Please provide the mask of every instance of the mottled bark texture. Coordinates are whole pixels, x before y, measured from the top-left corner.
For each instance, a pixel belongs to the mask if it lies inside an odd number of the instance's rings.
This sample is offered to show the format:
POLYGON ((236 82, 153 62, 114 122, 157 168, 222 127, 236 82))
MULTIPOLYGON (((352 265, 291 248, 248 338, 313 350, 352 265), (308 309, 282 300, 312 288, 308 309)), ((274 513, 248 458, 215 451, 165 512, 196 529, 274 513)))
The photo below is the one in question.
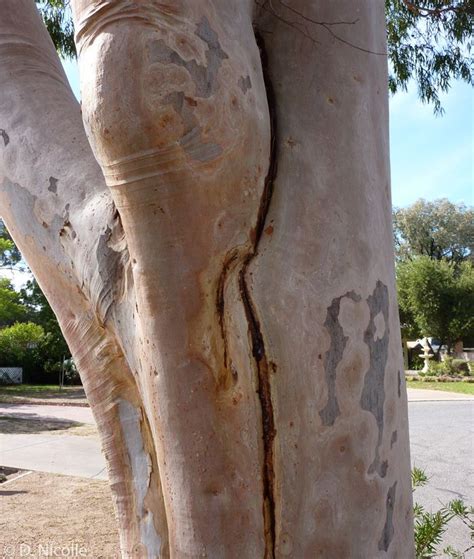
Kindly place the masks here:
POLYGON ((387 95, 383 0, 282 1, 220 0, 72 0, 81 77, 82 113, 69 88, 54 49, 31 0, 0 0, 0 154, 0 212, 54 308, 78 366, 102 436, 118 516, 123 557, 164 558, 409 558, 413 556, 407 413, 395 295, 390 216, 387 95))

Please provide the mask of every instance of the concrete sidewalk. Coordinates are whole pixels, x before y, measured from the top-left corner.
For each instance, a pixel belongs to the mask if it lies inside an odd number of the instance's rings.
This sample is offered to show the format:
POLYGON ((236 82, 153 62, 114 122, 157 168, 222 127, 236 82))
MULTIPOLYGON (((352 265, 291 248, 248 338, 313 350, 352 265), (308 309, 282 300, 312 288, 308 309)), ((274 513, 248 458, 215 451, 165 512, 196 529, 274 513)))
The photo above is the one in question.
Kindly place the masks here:
POLYGON ((445 391, 428 389, 421 389, 407 388, 408 401, 411 402, 434 401, 474 401, 474 395, 457 393, 445 391))
MULTIPOLYGON (((77 436, 64 433, 49 434, 46 432, 35 434, 17 433, 19 434, 0 433, 0 464, 9 467, 82 477, 106 480, 107 476, 105 461, 98 436, 77 436)), ((81 407, 23 404, 8 404, 2 403, 0 407, 0 416, 14 417, 23 420, 43 420, 47 421, 64 420, 92 425, 96 425, 90 408, 81 407)))
POLYGON ((98 437, 90 437, 59 435, 18 434, 0 434, 0 464, 4 466, 30 470, 104 480, 108 479, 100 442, 98 437))

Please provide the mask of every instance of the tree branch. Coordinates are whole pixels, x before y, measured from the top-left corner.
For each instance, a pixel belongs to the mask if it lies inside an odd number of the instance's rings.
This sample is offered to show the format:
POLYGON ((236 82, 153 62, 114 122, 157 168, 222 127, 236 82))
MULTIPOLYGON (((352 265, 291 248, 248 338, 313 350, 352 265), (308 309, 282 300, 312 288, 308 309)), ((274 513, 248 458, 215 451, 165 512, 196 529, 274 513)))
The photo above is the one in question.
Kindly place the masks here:
MULTIPOLYGON (((387 52, 377 52, 357 45, 343 38, 332 29, 333 26, 350 25, 354 25, 360 20, 356 19, 351 21, 338 21, 332 22, 320 21, 310 18, 292 7, 281 0, 278 0, 279 4, 300 18, 305 22, 321 27, 327 31, 334 39, 350 47, 365 53, 380 56, 387 56, 387 52)), ((307 26, 303 23, 299 21, 290 21, 277 12, 273 5, 272 0, 265 0, 261 2, 256 1, 256 5, 265 11, 271 14, 283 23, 291 27, 301 33, 308 38, 314 43, 319 43, 311 34, 307 26)))
POLYGON ((413 12, 415 15, 426 18, 436 16, 434 17, 438 17, 444 13, 462 13, 464 12, 470 14, 474 14, 474 8, 468 5, 460 6, 449 6, 433 8, 429 8, 417 6, 415 3, 408 0, 403 0, 404 5, 405 4, 409 11, 413 12))

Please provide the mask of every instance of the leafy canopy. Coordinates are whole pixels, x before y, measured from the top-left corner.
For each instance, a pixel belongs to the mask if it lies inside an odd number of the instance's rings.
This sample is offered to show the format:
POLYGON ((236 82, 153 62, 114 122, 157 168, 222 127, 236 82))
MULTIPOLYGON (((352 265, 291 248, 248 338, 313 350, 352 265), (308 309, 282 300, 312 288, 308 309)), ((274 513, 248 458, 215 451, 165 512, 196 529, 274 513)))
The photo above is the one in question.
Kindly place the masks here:
POLYGON ((4 224, 0 218, 0 267, 7 267, 12 268, 16 265, 21 261, 21 255, 18 249, 14 243, 4 224))
POLYGON ((24 321, 27 315, 27 312, 25 308, 22 304, 20 294, 15 291, 9 279, 5 278, 0 278, 0 328, 14 324, 16 322, 20 322, 24 321))
POLYGON ((457 266, 444 260, 434 260, 426 256, 418 256, 413 259, 399 262, 396 269, 398 298, 402 331, 409 335, 417 330, 424 336, 432 336, 451 347, 458 340, 471 336, 474 331, 474 265, 468 261, 462 262, 457 266))
MULTIPOLYGON (((448 91, 451 79, 461 79, 470 84, 474 83, 473 61, 470 55, 474 8, 471 0, 385 0, 388 47, 388 57, 391 69, 389 88, 392 93, 401 90, 405 90, 411 77, 417 82, 419 95, 422 101, 434 104, 435 112, 442 112, 438 93, 448 91)), ((75 57, 74 31, 68 0, 36 0, 46 26, 59 53, 66 58, 75 57)), ((282 5, 286 5, 283 1, 279 0, 282 5)))
POLYGON ((417 84, 419 96, 423 102, 434 103, 435 112, 442 112, 439 96, 439 92, 447 92, 451 79, 460 79, 472 85, 474 81, 474 67, 471 55, 471 46, 473 26, 474 6, 471 0, 386 0, 387 44, 391 72, 389 80, 389 88, 392 93, 406 89, 409 79, 413 78, 417 84))
POLYGON ((2 365, 13 366, 17 366, 22 365, 27 355, 41 343, 44 337, 44 331, 42 327, 30 322, 25 323, 18 323, 0 330, 0 357, 2 365))
MULTIPOLYGON (((70 358, 70 353, 55 315, 35 279, 28 281, 23 289, 17 292, 9 279, 0 277, 0 365, 7 365, 21 366, 37 374, 38 380, 42 380, 40 373, 56 373, 61 367, 64 358, 70 358)), ((0 268, 18 269, 22 263, 26 269, 21 254, 8 233, 2 220, 0 218, 0 268)))
POLYGON ((466 260, 474 261, 474 209, 462 204, 455 204, 446 199, 442 199, 431 202, 420 199, 409 207, 400 209, 394 208, 393 215, 394 241, 397 260, 409 259, 418 256, 425 256, 437 260, 444 260, 458 264, 466 260))

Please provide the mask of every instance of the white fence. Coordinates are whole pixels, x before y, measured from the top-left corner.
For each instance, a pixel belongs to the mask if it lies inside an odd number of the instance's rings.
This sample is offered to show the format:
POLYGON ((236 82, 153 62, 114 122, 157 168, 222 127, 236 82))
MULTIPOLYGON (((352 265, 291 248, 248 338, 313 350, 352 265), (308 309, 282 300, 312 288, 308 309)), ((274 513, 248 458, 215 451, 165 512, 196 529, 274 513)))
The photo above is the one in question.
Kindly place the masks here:
POLYGON ((23 372, 21 367, 0 367, 0 384, 22 384, 22 372, 23 372))

